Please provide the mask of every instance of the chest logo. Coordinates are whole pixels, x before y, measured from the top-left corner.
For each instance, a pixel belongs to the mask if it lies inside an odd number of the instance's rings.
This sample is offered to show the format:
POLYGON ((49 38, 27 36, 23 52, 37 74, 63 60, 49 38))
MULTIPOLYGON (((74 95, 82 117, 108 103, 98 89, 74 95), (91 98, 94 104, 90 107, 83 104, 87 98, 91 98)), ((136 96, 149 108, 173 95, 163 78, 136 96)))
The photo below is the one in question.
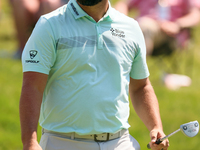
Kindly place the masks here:
POLYGON ((110 31, 112 35, 112 36, 116 36, 121 38, 125 38, 125 32, 121 30, 113 28, 111 28, 110 31))

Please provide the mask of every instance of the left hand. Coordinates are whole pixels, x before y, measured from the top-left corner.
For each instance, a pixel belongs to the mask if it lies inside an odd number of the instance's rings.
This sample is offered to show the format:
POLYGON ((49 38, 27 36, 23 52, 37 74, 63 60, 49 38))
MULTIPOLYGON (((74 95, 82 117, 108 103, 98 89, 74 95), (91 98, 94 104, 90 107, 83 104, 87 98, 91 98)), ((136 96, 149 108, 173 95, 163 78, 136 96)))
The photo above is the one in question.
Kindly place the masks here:
POLYGON ((150 132, 151 142, 149 143, 152 150, 163 150, 161 149, 166 150, 167 150, 169 146, 169 142, 168 139, 165 140, 161 143, 159 145, 155 144, 156 140, 165 136, 164 132, 162 130, 156 129, 154 129, 150 132))

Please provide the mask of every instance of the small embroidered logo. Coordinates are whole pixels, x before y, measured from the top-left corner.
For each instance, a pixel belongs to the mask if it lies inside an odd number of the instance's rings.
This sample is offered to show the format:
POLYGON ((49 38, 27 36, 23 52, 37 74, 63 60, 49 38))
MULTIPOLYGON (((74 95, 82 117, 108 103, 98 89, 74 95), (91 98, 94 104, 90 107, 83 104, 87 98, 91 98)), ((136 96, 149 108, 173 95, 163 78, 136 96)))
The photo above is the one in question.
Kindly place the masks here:
POLYGON ((29 52, 31 60, 32 59, 36 56, 38 52, 36 50, 32 50, 30 51, 29 52))
POLYGON ((117 29, 112 28, 110 29, 112 36, 116 36, 121 38, 125 38, 125 34, 124 31, 117 29))
POLYGON ((78 17, 79 14, 73 3, 70 4, 73 10, 76 14, 78 17))

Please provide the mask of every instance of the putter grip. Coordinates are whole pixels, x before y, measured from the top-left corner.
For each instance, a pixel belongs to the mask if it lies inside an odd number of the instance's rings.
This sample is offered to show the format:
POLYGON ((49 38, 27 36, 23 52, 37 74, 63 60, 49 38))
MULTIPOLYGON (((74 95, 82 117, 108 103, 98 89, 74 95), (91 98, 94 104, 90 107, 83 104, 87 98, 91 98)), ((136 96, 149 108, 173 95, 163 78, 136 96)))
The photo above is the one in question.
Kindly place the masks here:
MULTIPOLYGON (((158 141, 157 139, 155 143, 158 145, 162 142, 161 139, 158 139, 158 141)), ((147 144, 147 148, 150 149, 151 149, 150 144, 147 144)))

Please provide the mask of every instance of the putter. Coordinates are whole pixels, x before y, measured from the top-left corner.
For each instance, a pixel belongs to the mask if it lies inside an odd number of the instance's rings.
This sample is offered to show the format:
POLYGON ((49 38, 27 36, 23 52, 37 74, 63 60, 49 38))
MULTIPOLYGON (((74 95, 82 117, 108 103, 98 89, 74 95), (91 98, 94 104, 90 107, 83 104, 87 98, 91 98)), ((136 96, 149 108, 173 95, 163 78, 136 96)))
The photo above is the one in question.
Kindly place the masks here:
MULTIPOLYGON (((199 125, 198 121, 191 121, 193 122, 186 123, 181 125, 179 129, 164 137, 159 139, 154 143, 159 144, 163 141, 176 133, 180 131, 182 131, 184 134, 185 135, 189 137, 193 137, 196 136, 199 131, 199 125)), ((148 143, 147 148, 151 149, 150 145, 148 143)))

